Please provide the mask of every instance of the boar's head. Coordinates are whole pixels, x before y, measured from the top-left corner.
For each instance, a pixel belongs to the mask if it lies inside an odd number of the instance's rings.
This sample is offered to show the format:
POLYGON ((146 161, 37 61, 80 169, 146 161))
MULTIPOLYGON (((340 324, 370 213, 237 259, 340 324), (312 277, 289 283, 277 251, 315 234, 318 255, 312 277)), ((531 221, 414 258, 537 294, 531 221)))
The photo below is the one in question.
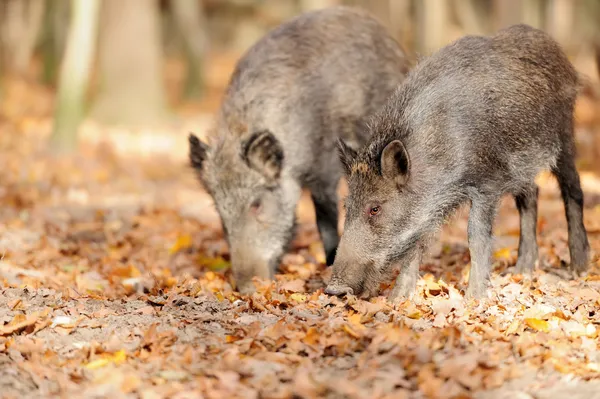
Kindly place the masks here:
POLYGON ((275 271, 293 236, 295 221, 295 209, 301 190, 295 180, 285 174, 283 148, 275 136, 270 131, 259 131, 239 136, 222 134, 213 147, 203 143, 194 135, 189 135, 190 161, 204 187, 212 197, 221 219, 224 232, 230 250, 232 269, 238 290, 243 293, 250 293, 255 290, 251 279, 255 276, 272 280, 275 271))
POLYGON ((411 157, 402 141, 391 138, 386 139, 380 138, 357 153, 345 144, 342 140, 338 140, 339 155, 347 176, 349 191, 344 205, 346 212, 344 230, 337 251, 331 280, 325 292, 334 295, 339 295, 347 293, 364 296, 376 295, 381 281, 390 276, 394 266, 407 259, 417 247, 422 234, 420 220, 422 212, 416 209, 421 202, 419 191, 414 189, 411 157))

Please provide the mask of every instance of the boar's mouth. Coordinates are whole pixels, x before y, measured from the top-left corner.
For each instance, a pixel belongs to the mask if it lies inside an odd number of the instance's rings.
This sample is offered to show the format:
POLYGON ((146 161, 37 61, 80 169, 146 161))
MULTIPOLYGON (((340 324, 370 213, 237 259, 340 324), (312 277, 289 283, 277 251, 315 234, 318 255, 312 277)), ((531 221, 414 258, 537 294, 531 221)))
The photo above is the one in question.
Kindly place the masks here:
MULTIPOLYGON (((326 294, 335 296, 354 295, 354 289, 346 284, 332 281, 327 286, 324 291, 326 294)), ((361 283, 361 287, 356 291, 358 295, 362 290, 362 281, 361 283)))
POLYGON ((357 265, 350 270, 347 268, 342 269, 339 273, 335 273, 330 282, 325 289, 324 292, 329 295, 339 296, 348 295, 356 295, 362 297, 369 297, 377 294, 380 280, 380 274, 377 270, 373 261, 365 265, 357 265), (347 276, 357 276, 349 282, 347 276), (360 273, 355 272, 360 270, 360 273), (345 276, 346 278, 340 276, 345 276))

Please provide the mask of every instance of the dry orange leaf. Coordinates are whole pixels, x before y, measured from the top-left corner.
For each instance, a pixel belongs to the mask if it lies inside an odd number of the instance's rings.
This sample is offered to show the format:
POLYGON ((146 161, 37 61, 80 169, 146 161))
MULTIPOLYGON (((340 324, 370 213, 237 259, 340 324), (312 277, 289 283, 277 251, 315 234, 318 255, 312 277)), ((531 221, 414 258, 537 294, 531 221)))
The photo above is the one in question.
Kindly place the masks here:
POLYGON ((355 313, 353 314, 348 316, 348 320, 349 322, 352 326, 362 328, 363 326, 361 322, 362 316, 360 313, 355 313))
POLYGON ((17 314, 10 323, 4 326, 0 326, 0 336, 7 336, 12 334, 23 330, 28 327, 35 325, 39 318, 39 313, 35 313, 29 316, 26 316, 22 314, 17 314))
POLYGON ((314 345, 318 343, 320 335, 318 331, 315 327, 310 327, 307 331, 305 337, 303 338, 303 342, 308 345, 314 345))
POLYGON ((360 334, 347 324, 346 323, 343 327, 344 331, 345 331, 350 335, 355 338, 360 338, 360 334))

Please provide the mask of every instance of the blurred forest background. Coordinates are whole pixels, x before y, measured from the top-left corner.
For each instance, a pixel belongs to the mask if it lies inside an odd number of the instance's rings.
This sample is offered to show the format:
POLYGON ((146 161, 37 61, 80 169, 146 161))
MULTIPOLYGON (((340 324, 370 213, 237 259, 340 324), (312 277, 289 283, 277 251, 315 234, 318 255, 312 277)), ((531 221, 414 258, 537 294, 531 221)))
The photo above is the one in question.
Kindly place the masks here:
POLYGON ((489 34, 510 24, 524 22, 548 31, 561 43, 578 69, 586 78, 586 87, 577 108, 580 167, 594 168, 600 152, 598 100, 598 49, 600 45, 600 0, 154 0, 0 0, 0 113, 3 129, 36 131, 38 146, 65 153, 77 148, 78 142, 98 143, 107 140, 120 150, 148 154, 160 152, 184 159, 186 155, 186 135, 189 130, 201 133, 210 127, 212 113, 218 108, 221 95, 239 56, 270 29, 304 11, 339 4, 353 5, 368 9, 384 23, 414 60, 426 55, 464 34, 489 34))

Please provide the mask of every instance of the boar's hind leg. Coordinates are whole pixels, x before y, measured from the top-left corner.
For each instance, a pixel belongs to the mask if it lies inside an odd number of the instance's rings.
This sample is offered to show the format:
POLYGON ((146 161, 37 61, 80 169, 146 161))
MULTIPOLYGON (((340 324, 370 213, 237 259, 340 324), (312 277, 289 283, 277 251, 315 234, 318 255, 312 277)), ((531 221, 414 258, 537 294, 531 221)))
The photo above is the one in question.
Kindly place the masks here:
POLYGON ((339 240, 338 232, 337 228, 338 224, 338 198, 335 184, 328 184, 328 185, 315 188, 311 190, 312 199, 315 207, 317 225, 323 244, 326 256, 326 264, 329 266, 333 264, 339 240))
POLYGON ((484 196, 479 194, 472 199, 470 213, 468 223, 468 234, 469 248, 471 256, 471 266, 467 292, 466 293, 467 297, 474 298, 481 298, 486 295, 489 282, 491 268, 492 236, 493 224, 495 217, 498 202, 498 198, 494 196, 484 196))
POLYGON ((538 189, 535 183, 514 197, 520 216, 520 234, 518 254, 518 258, 516 266, 516 273, 529 274, 534 270, 535 265, 538 260, 538 248, 536 236, 537 217, 538 189))
POLYGON ((583 221, 583 193, 580 184, 579 176, 574 163, 573 157, 563 153, 559 158, 556 167, 553 171, 558 181, 563 199, 568 227, 568 239, 571 261, 571 269, 576 272, 583 272, 587 270, 589 254, 589 245, 587 235, 583 221))

